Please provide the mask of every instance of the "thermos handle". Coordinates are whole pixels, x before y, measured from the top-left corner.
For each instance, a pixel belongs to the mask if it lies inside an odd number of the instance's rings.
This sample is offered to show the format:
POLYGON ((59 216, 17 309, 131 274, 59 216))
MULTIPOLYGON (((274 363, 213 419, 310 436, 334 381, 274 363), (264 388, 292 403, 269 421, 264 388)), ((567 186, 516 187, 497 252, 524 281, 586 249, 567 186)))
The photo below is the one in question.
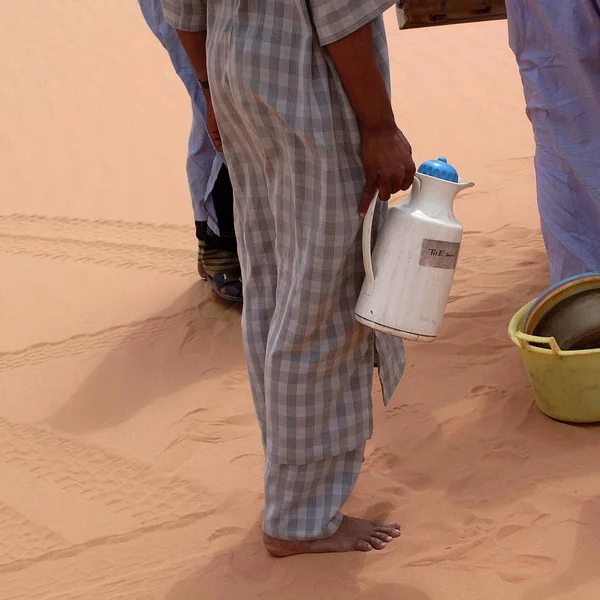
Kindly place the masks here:
MULTIPOLYGON (((372 254, 371 247, 373 223, 375 210, 379 197, 379 193, 376 193, 368 208, 363 224, 363 231, 362 246, 364 267, 366 276, 365 281, 367 285, 364 290, 366 294, 370 296, 374 288, 375 280, 375 276, 372 261, 372 254)), ((418 173, 416 173, 410 195, 407 202, 409 202, 421 192, 422 180, 418 173)))
POLYGON ((364 267, 366 276, 365 281, 367 285, 364 290, 367 295, 371 295, 375 282, 375 277, 373 268, 371 244, 372 238, 372 232, 375 209, 380 195, 376 193, 370 204, 364 219, 363 226, 362 246, 364 267))
POLYGON ((409 204, 412 199, 417 197, 421 190, 423 182, 421 175, 417 172, 415 174, 410 194, 407 200, 406 204, 409 204))

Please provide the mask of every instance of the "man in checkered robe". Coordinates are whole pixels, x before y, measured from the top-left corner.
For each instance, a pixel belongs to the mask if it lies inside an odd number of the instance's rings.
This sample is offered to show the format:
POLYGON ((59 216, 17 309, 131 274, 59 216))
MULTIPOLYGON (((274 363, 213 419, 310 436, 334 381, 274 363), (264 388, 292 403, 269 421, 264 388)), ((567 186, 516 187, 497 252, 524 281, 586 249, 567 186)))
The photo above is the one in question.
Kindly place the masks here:
POLYGON ((400 535, 399 524, 367 521, 342 515, 340 510, 352 490, 362 464, 366 442, 372 432, 372 401, 373 368, 377 359, 385 403, 389 401, 403 372, 404 354, 401 340, 372 332, 354 320, 354 310, 364 276, 361 246, 361 217, 377 190, 384 201, 394 192, 410 187, 415 172, 409 144, 396 126, 389 98, 389 66, 382 13, 395 3, 391 0, 162 0, 165 17, 177 30, 206 93, 209 112, 214 111, 217 120, 208 126, 218 147, 222 143, 231 174, 235 197, 235 215, 245 299, 242 323, 251 386, 266 453, 264 538, 267 549, 277 557, 300 553, 380 549, 400 535))

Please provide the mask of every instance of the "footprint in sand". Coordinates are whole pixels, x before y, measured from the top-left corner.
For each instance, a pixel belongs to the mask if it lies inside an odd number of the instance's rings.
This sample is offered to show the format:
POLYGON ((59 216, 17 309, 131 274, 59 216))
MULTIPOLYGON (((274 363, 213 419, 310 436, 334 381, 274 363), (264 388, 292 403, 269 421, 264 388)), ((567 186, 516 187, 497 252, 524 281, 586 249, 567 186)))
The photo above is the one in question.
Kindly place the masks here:
POLYGON ((536 513, 527 517, 520 516, 517 514, 512 516, 517 520, 525 521, 525 524, 510 523, 499 528, 494 535, 494 540, 498 542, 524 531, 528 531, 534 526, 546 520, 550 515, 549 513, 536 513))
POLYGON ((404 478, 404 482, 408 488, 414 491, 420 491, 432 488, 433 480, 430 476, 423 473, 414 472, 412 473, 408 472, 404 478))
POLYGON ((227 390, 238 390, 243 387, 249 387, 249 381, 247 371, 245 367, 233 372, 228 374, 226 379, 223 384, 223 388, 227 390))
POLYGON ((463 524, 463 530, 460 535, 461 540, 466 541, 481 537, 489 532, 493 529, 495 524, 492 519, 481 517, 471 514, 465 520, 463 524))
POLYGON ((177 443, 179 439, 190 439, 194 441, 210 443, 221 443, 230 441, 244 437, 254 432, 255 420, 254 416, 251 412, 239 414, 229 416, 217 421, 207 421, 201 413, 197 411, 193 411, 178 421, 177 428, 181 431, 173 443, 177 443))
POLYGON ((479 385, 472 388, 470 391, 471 396, 475 397, 480 396, 485 396, 489 395, 498 389, 492 386, 483 385, 479 385))
POLYGON ((160 456, 161 465, 172 468, 185 462, 191 458, 202 449, 204 444, 221 444, 248 437, 255 433, 255 419, 251 412, 227 417, 219 421, 205 421, 202 414, 194 411, 190 415, 180 420, 177 424, 178 431, 171 442, 163 451, 160 456))
POLYGON ((514 525, 507 525, 502 527, 495 533, 494 538, 497 542, 505 539, 522 531, 528 528, 524 526, 514 525))
POLYGON ((383 447, 376 447, 366 459, 366 463, 374 467, 379 469, 386 474, 395 469, 402 461, 399 455, 394 454, 383 447))
POLYGON ((524 441, 516 439, 508 439, 488 444, 486 447, 486 451, 483 455, 484 458, 505 458, 511 461, 515 466, 524 464, 529 459, 531 452, 529 445, 524 441))
POLYGON ((227 536, 236 535, 241 535, 245 532, 243 528, 232 526, 228 527, 222 527, 216 530, 208 537, 208 541, 213 541, 227 536))
POLYGON ((389 407, 386 409, 386 413, 393 415, 406 412, 410 407, 410 405, 406 403, 400 405, 389 407))
POLYGON ((389 520, 391 515, 393 515, 397 510, 396 504, 386 501, 381 501, 376 503, 369 506, 364 513, 366 518, 374 520, 379 520, 384 521, 389 520))
POLYGON ((504 581, 512 583, 528 580, 554 571, 557 567, 558 561, 548 556, 542 555, 528 555, 523 554, 516 555, 507 560, 498 570, 498 576, 504 581))
POLYGON ((527 491, 531 485, 529 478, 520 476, 521 470, 529 462, 531 453, 529 445, 524 441, 512 439, 508 439, 485 444, 478 460, 469 471, 451 482, 448 488, 448 493, 460 500, 467 501, 481 501, 492 500, 509 484, 516 495, 527 491))
POLYGON ((479 385, 472 388, 470 392, 471 397, 484 397, 488 398, 492 396, 498 396, 502 399, 506 398, 509 394, 506 390, 502 390, 494 386, 483 385, 479 385))

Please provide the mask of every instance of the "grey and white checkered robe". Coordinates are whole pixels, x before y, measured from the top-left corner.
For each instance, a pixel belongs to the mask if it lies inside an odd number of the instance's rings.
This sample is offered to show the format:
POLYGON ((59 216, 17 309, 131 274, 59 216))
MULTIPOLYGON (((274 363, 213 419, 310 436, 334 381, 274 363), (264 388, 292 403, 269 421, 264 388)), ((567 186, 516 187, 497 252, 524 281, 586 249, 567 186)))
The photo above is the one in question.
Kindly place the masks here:
MULTIPOLYGON (((361 243, 361 222, 356 211, 366 178, 360 157, 360 137, 356 119, 338 76, 323 46, 343 38, 371 21, 380 67, 389 80, 388 56, 382 14, 394 0, 162 0, 166 19, 176 28, 189 31, 208 30, 207 55, 213 100, 236 197, 236 226, 244 285, 243 331, 251 385, 267 456, 265 533, 283 539, 309 539, 331 535, 340 523, 339 509, 349 495, 359 471, 365 442, 372 434, 372 389, 375 348, 373 332, 354 321, 354 310, 364 276, 361 243)), ((398 384, 404 365, 403 345, 400 339, 376 334, 380 373, 386 403, 398 384)))

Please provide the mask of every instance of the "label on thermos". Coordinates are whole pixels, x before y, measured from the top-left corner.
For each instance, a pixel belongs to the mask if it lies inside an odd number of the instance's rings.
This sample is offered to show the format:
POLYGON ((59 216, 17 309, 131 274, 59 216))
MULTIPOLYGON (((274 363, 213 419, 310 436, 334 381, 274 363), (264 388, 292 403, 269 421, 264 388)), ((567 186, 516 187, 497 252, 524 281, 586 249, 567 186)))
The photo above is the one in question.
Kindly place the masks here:
POLYGON ((460 245, 459 243, 448 242, 436 240, 424 239, 422 243, 420 262, 420 266, 452 270, 456 268, 457 264, 460 245))

